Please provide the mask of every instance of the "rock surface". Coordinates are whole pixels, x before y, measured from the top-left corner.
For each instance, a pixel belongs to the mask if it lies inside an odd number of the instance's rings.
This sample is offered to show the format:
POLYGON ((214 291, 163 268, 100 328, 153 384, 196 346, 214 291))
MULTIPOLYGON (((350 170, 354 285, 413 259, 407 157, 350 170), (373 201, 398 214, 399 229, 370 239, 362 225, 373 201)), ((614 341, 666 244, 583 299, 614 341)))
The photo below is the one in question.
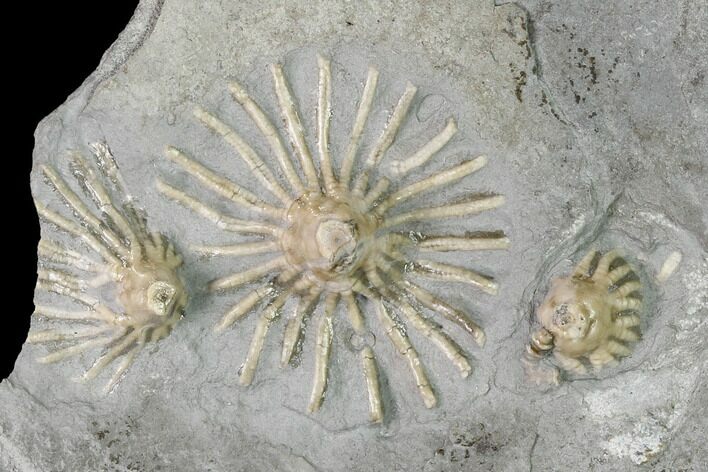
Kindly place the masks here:
MULTIPOLYGON (((68 149, 87 151, 87 143, 106 140, 114 152, 131 191, 150 216, 150 225, 177 240, 186 257, 186 279, 198 289, 178 330, 142 355, 115 391, 103 397, 99 385, 71 381, 90 364, 89 356, 48 367, 34 363, 46 347, 25 345, 11 377, 0 384, 0 469, 12 471, 373 470, 540 470, 708 470, 708 261, 707 257, 708 145, 708 7, 704 1, 654 2, 548 1, 492 2, 451 1, 442 6, 403 0, 394 4, 334 1, 306 2, 146 0, 98 69, 70 99, 37 127, 33 192, 37 198, 57 203, 38 172, 37 163, 59 163, 68 149), (440 404, 425 410, 402 362, 386 342, 377 343, 388 419, 383 425, 368 425, 363 380, 357 359, 343 340, 345 321, 336 320, 330 388, 320 413, 305 413, 312 371, 310 332, 298 368, 277 368, 280 332, 268 338, 254 386, 241 388, 236 378, 256 322, 252 316, 219 337, 211 329, 235 296, 208 296, 201 290, 206 280, 229 272, 229 259, 199 259, 187 249, 191 242, 220 242, 207 223, 157 194, 154 179, 166 175, 185 186, 193 185, 161 156, 166 143, 188 148, 231 176, 247 175, 222 144, 193 120, 191 109, 198 103, 239 123, 247 123, 225 89, 229 79, 239 79, 274 117, 275 102, 267 65, 282 61, 306 110, 315 110, 316 52, 332 57, 335 76, 332 148, 344 147, 368 64, 378 65, 385 98, 377 102, 379 122, 407 79, 421 87, 414 119, 391 152, 403 155, 421 144, 428 126, 435 127, 452 114, 461 130, 447 155, 487 153, 491 161, 483 172, 465 180, 464 189, 505 193, 508 203, 497 211, 471 219, 465 229, 504 229, 513 241, 508 253, 475 253, 473 264, 501 282, 501 294, 495 297, 439 286, 446 297, 474 311, 487 333, 487 346, 479 350, 459 331, 448 329, 473 356, 474 373, 464 381, 425 339, 411 335, 427 363, 440 404), (640 267, 646 285, 643 336, 632 356, 597 376, 569 379, 556 388, 539 388, 526 383, 519 361, 532 326, 532 314, 555 274, 566 273, 589 246, 623 247, 640 267), (654 277, 673 250, 684 256, 675 273, 663 284, 654 277)), ((302 112, 306 130, 313 130, 314 113, 302 112)))

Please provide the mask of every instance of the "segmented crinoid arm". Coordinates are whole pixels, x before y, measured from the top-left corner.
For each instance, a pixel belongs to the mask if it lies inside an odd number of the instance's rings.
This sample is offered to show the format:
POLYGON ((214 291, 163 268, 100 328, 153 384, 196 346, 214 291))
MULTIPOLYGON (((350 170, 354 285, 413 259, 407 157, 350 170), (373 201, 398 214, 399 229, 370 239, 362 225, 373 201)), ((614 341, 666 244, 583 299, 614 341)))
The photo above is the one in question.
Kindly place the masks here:
POLYGON ((258 320, 255 331, 252 337, 251 342, 245 362, 241 369, 239 381, 243 385, 249 385, 252 383, 263 346, 264 341, 271 323, 279 316, 281 309, 289 297, 302 290, 309 288, 310 284, 307 280, 301 278, 271 300, 268 305, 262 312, 258 320))
POLYGON ((542 363, 542 359, 553 349, 553 338, 550 332, 543 328, 532 331, 530 342, 526 345, 524 353, 521 360, 527 380, 540 385, 547 384, 558 385, 560 381, 560 372, 558 368, 542 363))
POLYGON ((327 384, 327 379, 329 367, 329 362, 333 333, 332 318, 339 299, 339 295, 335 293, 329 293, 324 304, 324 311, 317 329, 315 355, 315 372, 313 386, 308 407, 308 411, 312 413, 318 411, 323 400, 327 384))
POLYGON ((158 180, 157 185, 158 190, 168 197, 210 221, 220 228, 230 232, 246 234, 258 234, 273 235, 277 234, 279 230, 276 226, 266 223, 252 220, 243 220, 227 216, 210 207, 184 192, 164 182, 158 180))
POLYGON ((318 177, 310 151, 305 139, 305 135, 297 109, 287 80, 280 64, 274 64, 271 69, 273 77, 275 90, 278 100, 283 120, 285 123, 295 153, 300 163, 307 180, 309 188, 314 189, 319 188, 318 177))
POLYGON ((437 404, 437 400, 429 381, 426 370, 417 352, 406 335, 395 322, 384 305, 380 297, 374 297, 375 307, 379 320, 397 352, 407 360, 419 392, 426 407, 431 408, 437 404))
POLYGON ((375 206, 374 210, 377 214, 381 215, 394 206, 412 198, 461 179, 477 171, 486 165, 487 160, 485 156, 480 156, 472 160, 464 162, 449 169, 439 172, 401 189, 391 194, 383 201, 375 206))
POLYGON ((587 373, 587 370, 584 364, 579 359, 567 356, 558 350, 554 350, 553 355, 556 361, 561 368, 565 370, 579 375, 583 375, 587 373))
POLYGON ((331 193, 334 189, 336 183, 329 148, 329 133, 331 110, 331 78, 330 61, 318 55, 319 77, 317 117, 317 141, 320 160, 320 168, 326 193, 331 193))
POLYGON ((170 242, 160 234, 148 232, 144 216, 133 206, 132 198, 125 193, 125 186, 112 154, 105 144, 92 145, 96 164, 90 164, 80 153, 70 155, 70 168, 83 197, 73 189, 58 170, 48 165, 41 166, 48 183, 72 210, 72 217, 63 216, 37 201, 38 215, 74 238, 82 241, 99 256, 100 261, 53 240, 41 239, 38 249, 40 263, 37 287, 64 296, 82 309, 67 309, 43 305, 36 306, 35 315, 49 322, 64 323, 44 330, 33 329, 28 336, 28 343, 51 343, 53 350, 38 361, 45 363, 56 362, 98 348, 103 352, 84 376, 84 380, 93 379, 118 358, 122 358, 118 368, 106 385, 106 391, 110 391, 120 379, 144 344, 165 337, 179 318, 186 303, 186 292, 176 272, 182 261, 170 242), (110 282, 117 284, 117 300, 104 300, 89 293, 93 288, 110 282), (110 308, 108 304, 121 306, 119 313, 110 308), (94 210, 84 201, 84 197, 93 202, 94 210), (149 270, 154 270, 154 277, 150 277, 149 270))
POLYGON ((55 264, 69 266, 70 268, 90 273, 96 274, 102 270, 102 265, 98 262, 76 251, 67 248, 59 242, 42 238, 39 242, 38 247, 38 256, 41 261, 55 264))
POLYGON ((579 278, 589 277, 592 266, 596 258, 597 251, 592 251, 588 252, 584 257, 577 265, 574 270, 573 276, 579 278))
POLYGON ((352 171, 362 135, 371 110, 376 91, 379 73, 375 68, 369 67, 365 84, 357 113, 354 122, 349 143, 345 152, 341 165, 340 180, 343 185, 348 188, 351 180, 352 171))
POLYGON ((290 198, 286 192, 278 182, 270 170, 252 147, 244 141, 242 137, 232 128, 215 116, 205 110, 197 107, 194 113, 196 118, 208 128, 223 138, 239 155, 243 159, 255 176, 265 188, 282 202, 286 204, 290 202, 290 198))
POLYGON ((613 249, 600 257, 595 270, 591 278, 595 279, 604 280, 607 276, 610 270, 610 266, 614 262, 621 257, 620 251, 616 249, 613 249))
MULTIPOLYGON (((372 348, 369 344, 364 344, 360 352, 360 356, 366 384, 369 401, 369 410, 370 420, 377 423, 383 421, 383 404, 381 396, 378 369, 378 365, 375 354, 372 348)), ((363 340, 367 335, 367 331, 364 318, 357 302, 354 296, 351 292, 346 292, 344 296, 347 308, 347 314, 351 325, 355 333, 363 340)))
POLYGON ((615 358, 629 355, 631 351, 625 344, 638 341, 641 337, 639 329, 640 319, 637 314, 642 307, 641 296, 642 283, 636 278, 628 278, 633 272, 630 266, 626 263, 614 269, 608 273, 608 277, 616 287, 611 293, 612 299, 612 323, 611 333, 613 345, 606 347, 606 351, 615 358), (619 343, 619 347, 614 345, 619 343))
POLYGON ((409 157, 402 160, 393 162, 391 166, 393 173, 400 177, 425 164, 439 151, 444 147, 457 132, 457 126, 454 119, 450 118, 442 131, 428 142, 414 154, 409 157))
POLYGON ((536 355, 541 355, 549 351, 553 348, 553 338, 551 334, 547 329, 542 328, 533 332, 531 336, 531 340, 529 344, 529 352, 530 352, 536 355))
MULTIPOLYGON (((211 256, 239 257, 268 254, 267 259, 242 267, 209 283, 215 291, 245 290, 244 294, 223 317, 215 329, 220 332, 263 305, 240 376, 243 385, 253 382, 265 338, 289 297, 298 299, 297 308, 286 319, 280 365, 288 365, 302 343, 305 322, 316 312, 314 367, 315 374, 308 409, 314 413, 321 408, 327 386, 330 355, 333 348, 335 307, 341 299, 354 332, 361 339, 368 339, 364 320, 374 313, 363 313, 355 296, 369 302, 393 345, 407 363, 426 406, 433 407, 437 402, 421 359, 407 335, 406 329, 416 329, 445 355, 464 378, 472 369, 460 345, 438 325, 424 317, 422 309, 451 320, 482 346, 485 339, 483 331, 468 315, 409 280, 414 277, 469 284, 488 293, 496 293, 497 282, 463 265, 445 264, 434 259, 440 252, 506 249, 510 241, 500 232, 408 238, 392 231, 399 226, 446 218, 464 217, 496 208, 504 202, 500 195, 472 194, 457 202, 399 212, 398 206, 456 182, 480 170, 488 161, 483 155, 451 166, 402 186, 383 175, 383 163, 413 108, 417 89, 409 82, 389 113, 387 123, 370 146, 361 145, 368 119, 373 110, 379 74, 375 68, 369 68, 351 129, 349 140, 338 170, 330 148, 333 102, 332 62, 318 56, 317 104, 313 144, 308 142, 301 118, 303 112, 290 86, 284 67, 278 64, 271 67, 280 122, 271 118, 239 83, 228 86, 234 98, 251 119, 271 153, 258 156, 256 143, 249 143, 221 119, 199 107, 194 113, 198 120, 232 147, 251 170, 252 184, 259 185, 264 192, 251 193, 178 149, 169 147, 166 157, 212 192, 234 204, 234 210, 256 214, 248 220, 234 217, 170 184, 158 182, 160 192, 224 230, 242 234, 245 238, 223 246, 204 244, 193 246, 198 252, 211 256), (360 148, 370 150, 357 167, 360 148), (262 200, 261 196, 279 201, 274 205, 262 200)), ((446 146, 458 130, 452 116, 409 156, 391 163, 392 172, 398 181, 425 166, 446 146)), ((359 349, 372 422, 383 421, 383 408, 374 346, 365 344, 359 349)))
POLYGON ((247 210, 253 211, 274 218, 282 218, 284 214, 283 210, 275 207, 263 201, 254 194, 229 180, 222 177, 185 154, 185 153, 171 146, 167 146, 165 153, 166 157, 177 164, 207 187, 214 192, 247 210))
POLYGON ((321 289, 313 287, 311 292, 300 297, 298 305, 293 315, 289 318, 284 331, 281 359, 281 366, 284 367, 290 362, 296 350, 298 344, 303 334, 304 324, 319 301, 321 289))
POLYGON ((362 195, 368 185, 371 171, 379 164, 395 139, 400 127, 405 119, 418 89, 409 82, 406 86, 405 90, 395 107, 383 132, 377 141, 368 157, 365 161, 363 170, 359 175, 354 185, 353 190, 354 194, 362 195))
POLYGON ((441 329, 436 326, 421 315, 419 311, 409 304, 404 297, 401 291, 395 288, 389 288, 389 284, 386 283, 378 272, 381 266, 373 264, 367 270, 367 278, 380 294, 393 301, 396 311, 402 315, 406 322, 435 344, 458 369, 463 378, 467 377, 472 369, 463 352, 460 346, 441 329))

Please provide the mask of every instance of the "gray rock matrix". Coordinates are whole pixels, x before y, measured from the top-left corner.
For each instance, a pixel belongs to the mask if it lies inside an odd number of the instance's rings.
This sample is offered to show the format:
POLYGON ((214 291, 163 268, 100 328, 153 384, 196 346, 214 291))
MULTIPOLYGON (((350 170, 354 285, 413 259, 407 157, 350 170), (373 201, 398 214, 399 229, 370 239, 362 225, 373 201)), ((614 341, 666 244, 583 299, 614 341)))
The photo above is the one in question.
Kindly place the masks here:
MULTIPOLYGON (((417 2, 143 0, 129 25, 83 85, 37 127, 32 182, 34 196, 59 208, 59 199, 43 184, 37 163, 58 163, 69 149, 88 151, 88 142, 105 141, 112 148, 132 194, 149 215, 150 226, 174 239, 185 255, 185 279, 195 289, 186 316, 169 337, 143 351, 116 391, 102 396, 101 384, 73 382, 91 363, 90 355, 50 366, 34 363, 47 348, 25 345, 11 376, 0 384, 0 471, 457 471, 589 470, 708 471, 708 279, 706 203, 708 199, 708 4, 702 0, 616 2, 567 0, 417 2), (369 63, 381 70, 382 97, 369 132, 376 133, 408 79, 420 88, 415 109, 391 153, 400 156, 414 150, 454 115, 461 131, 443 155, 488 154, 488 167, 462 184, 469 191, 501 192, 508 200, 502 208, 466 221, 463 229, 504 229, 513 243, 509 251, 471 253, 470 265, 495 276, 502 289, 497 297, 441 284, 435 291, 473 314, 487 332, 487 345, 482 349, 441 320, 472 357, 474 372, 462 381, 451 364, 422 337, 410 334, 428 368, 440 405, 428 411, 419 399, 405 365, 373 322, 386 414, 384 425, 369 425, 363 378, 356 353, 345 344, 346 320, 336 317, 329 388, 320 412, 305 413, 313 366, 313 335, 308 331, 299 366, 282 369, 277 365, 283 323, 277 324, 267 341, 254 385, 240 388, 237 375, 256 324, 253 314, 218 337, 211 329, 239 296, 205 294, 204 282, 234 271, 229 258, 200 259, 187 248, 189 243, 228 243, 227 235, 157 193, 155 179, 162 175, 196 193, 201 190, 162 157, 165 144, 183 147, 232 178, 247 172, 223 143, 194 121, 191 111, 196 103, 223 115, 250 139, 259 135, 227 93, 228 79, 238 79, 272 118, 278 116, 268 64, 283 62, 301 102, 305 128, 312 143, 318 51, 332 59, 334 70, 332 140, 333 157, 345 145, 369 63), (624 247, 646 285, 641 339, 631 356, 614 368, 546 388, 526 384, 520 360, 533 325, 533 310, 541 301, 552 277, 566 273, 590 247, 624 247), (655 279, 662 262, 676 250, 684 256, 676 272, 663 284, 655 279)), ((432 197, 441 201, 458 196, 441 192, 432 197)))

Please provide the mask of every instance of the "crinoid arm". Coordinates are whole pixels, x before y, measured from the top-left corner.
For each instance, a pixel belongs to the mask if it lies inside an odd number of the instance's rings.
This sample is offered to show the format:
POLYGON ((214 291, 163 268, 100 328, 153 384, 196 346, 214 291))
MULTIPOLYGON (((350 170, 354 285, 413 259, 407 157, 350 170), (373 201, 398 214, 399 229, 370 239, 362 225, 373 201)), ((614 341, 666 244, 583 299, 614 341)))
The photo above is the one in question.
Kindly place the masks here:
POLYGON ((239 103, 248 114, 263 134, 278 160, 285 175, 291 187, 296 194, 299 195, 305 192, 305 188, 295 169, 291 159, 276 128, 257 103, 253 100, 242 86, 235 82, 233 82, 228 86, 235 101, 239 103))
POLYGON ((391 166, 395 175, 402 176, 423 165, 429 161, 434 155, 444 147, 457 132, 457 126, 454 119, 449 118, 445 127, 441 132, 429 141, 420 149, 415 153, 409 157, 402 160, 393 162, 391 166))
POLYGON ((43 202, 35 202, 39 215, 60 230, 89 247, 99 258, 88 256, 57 241, 43 238, 38 246, 39 264, 37 288, 58 294, 80 308, 71 308, 37 305, 35 315, 53 326, 48 329, 33 329, 28 336, 28 343, 49 343, 54 350, 38 360, 44 363, 52 363, 96 349, 101 353, 83 379, 92 380, 117 359, 122 358, 117 370, 107 384, 105 391, 110 391, 123 376, 143 344, 166 336, 180 317, 188 299, 181 280, 176 272, 182 261, 170 242, 160 234, 148 232, 145 219, 133 205, 131 197, 125 193, 123 180, 113 157, 105 143, 92 146, 96 163, 90 164, 80 153, 72 153, 69 160, 71 170, 83 197, 73 189, 58 170, 48 164, 41 167, 48 184, 71 209, 72 218, 49 209, 43 202), (99 287, 110 283, 115 284, 116 299, 108 300, 90 293, 99 287), (94 204, 95 211, 85 202, 85 198, 94 204))
POLYGON ((215 332, 221 332, 246 315, 258 304, 263 300, 273 294, 273 289, 272 284, 268 283, 252 291, 235 305, 225 314, 220 322, 215 328, 215 332))
POLYGON ((42 260, 52 264, 63 265, 67 266, 72 269, 96 274, 101 271, 101 264, 95 260, 80 253, 67 248, 59 242, 43 238, 39 240, 38 249, 38 255, 42 260))
POLYGON ((403 227, 430 220, 465 217, 498 207, 505 201, 501 195, 472 194, 457 202, 399 211, 399 205, 456 183, 482 169, 488 161, 484 156, 468 159, 401 186, 395 181, 424 168, 444 149, 459 129, 452 117, 430 133, 425 142, 409 148, 415 151, 386 168, 385 161, 415 105, 417 87, 408 81, 391 109, 384 128, 372 134, 377 137, 370 145, 362 144, 368 120, 374 109, 379 72, 369 67, 344 154, 339 161, 329 145, 335 111, 333 69, 336 63, 320 56, 316 62, 317 75, 314 143, 309 143, 301 118, 303 111, 288 81, 287 66, 275 64, 271 68, 279 120, 270 117, 241 84, 231 83, 228 89, 259 131, 269 154, 258 155, 259 146, 248 141, 227 123, 202 107, 195 110, 195 118, 232 147, 249 168, 253 181, 265 191, 252 194, 176 148, 168 148, 167 158, 217 196, 227 200, 239 214, 230 215, 170 184, 158 180, 158 188, 164 195, 211 222, 218 229, 243 234, 234 244, 219 246, 195 244, 196 251, 211 256, 239 257, 268 254, 267 258, 225 274, 210 283, 210 289, 223 293, 238 289, 246 293, 223 317, 215 329, 221 332, 263 304, 240 375, 242 385, 252 384, 267 334, 289 297, 299 299, 294 312, 286 316, 280 364, 286 367, 303 344, 304 328, 311 317, 315 318, 314 378, 307 410, 313 414, 322 409, 328 382, 330 359, 337 345, 334 319, 340 300, 357 339, 371 422, 385 420, 377 357, 365 323, 373 321, 382 325, 392 345, 408 365, 417 389, 427 408, 438 403, 421 358, 408 337, 407 328, 413 328, 439 349, 464 378, 473 370, 460 344, 419 310, 426 310, 452 321, 481 346, 485 339, 483 330, 466 314, 409 280, 414 277, 452 283, 465 283, 490 294, 497 292, 497 281, 468 267, 437 262, 438 253, 456 251, 480 251, 506 249, 510 241, 500 232, 408 238, 403 227), (261 214, 251 219, 240 219, 243 211, 261 214), (259 198, 261 194, 278 201, 274 206, 259 198), (367 149, 366 156, 359 156, 361 149, 367 149))
POLYGON ((364 129, 366 123, 372 107, 378 81, 379 71, 372 67, 369 67, 366 80, 356 116, 354 122, 349 143, 345 152, 341 166, 340 181, 345 187, 349 186, 356 155, 364 129))
POLYGON ((104 369, 117 358, 127 352, 136 342, 140 335, 140 331, 134 330, 131 332, 125 334, 119 338, 116 344, 112 346, 97 359, 89 370, 84 375, 84 380, 91 380, 97 376, 104 369))
POLYGON ((333 333, 332 322, 332 318, 339 298, 339 294, 329 294, 325 300, 323 317, 321 317, 317 332, 315 359, 315 374, 308 410, 311 413, 318 411, 323 400, 327 383, 329 363, 333 333))
POLYGON ((427 252, 437 251, 442 252, 465 251, 474 251, 504 249, 508 249, 510 245, 509 238, 501 234, 500 236, 478 237, 454 236, 448 236, 428 237, 418 243, 417 246, 419 250, 427 252))
POLYGON ((440 206, 421 208, 396 215, 385 221, 384 228, 392 228, 409 222, 441 219, 459 217, 476 214, 499 207, 503 204, 505 200, 503 196, 492 196, 476 198, 454 204, 448 204, 440 206))
POLYGON ((617 288, 614 292, 615 297, 625 298, 632 294, 637 292, 641 289, 641 285, 639 281, 629 281, 622 285, 617 288))
POLYGON ((424 336, 431 340, 443 352, 459 371, 462 378, 466 378, 473 370, 461 347, 442 330, 435 326, 427 320, 416 310, 409 304, 399 299, 399 303, 397 307, 404 316, 407 322, 424 336))
POLYGON ((247 144, 241 136, 232 128, 215 116, 205 110, 197 107, 194 113, 197 118, 208 128, 224 139, 239 155, 243 159, 255 176, 266 189, 284 203, 288 203, 290 198, 269 169, 251 146, 247 144))
POLYGON ((165 153, 166 157, 184 169, 184 170, 197 179, 209 189, 245 209, 276 218, 282 217, 283 210, 266 203, 246 189, 220 176, 216 173, 185 154, 185 153, 172 146, 167 146, 165 153))
POLYGON ((471 373, 472 369, 461 347, 448 335, 441 329, 422 316, 420 312, 407 302, 402 291, 395 288, 388 288, 388 284, 384 281, 379 273, 381 265, 377 264, 375 269, 373 264, 367 271, 367 276, 378 292, 382 294, 385 298, 393 301, 392 305, 395 306, 396 311, 401 314, 406 322, 435 344, 458 369, 462 378, 466 378, 471 373))
POLYGON ((594 250, 587 253, 574 269, 573 276, 578 278, 589 277, 593 263, 596 261, 597 251, 594 250))
POLYGON ((379 423, 383 421, 384 413, 380 389, 378 364, 373 349, 367 345, 361 351, 360 355, 368 394, 369 404, 369 413, 370 421, 374 423, 379 423))
POLYGON ((621 312, 629 310, 639 310, 641 307, 641 300, 635 298, 625 297, 617 298, 613 303, 613 307, 616 312, 621 312))
POLYGON ((353 194, 362 195, 368 185, 371 171, 379 164, 392 144, 398 132, 400 127, 405 119, 417 91, 417 87, 409 82, 395 107, 383 132, 375 144, 371 152, 364 163, 364 168, 357 178, 353 188, 353 194))
POLYGON ((111 330, 111 327, 100 327, 92 326, 92 327, 69 329, 53 329, 37 331, 34 331, 28 335, 27 341, 31 343, 41 343, 63 341, 74 339, 78 339, 97 336, 111 330))
POLYGON ((101 346, 102 347, 107 345, 115 340, 115 336, 104 336, 76 343, 67 347, 55 350, 37 360, 41 363, 52 363, 57 362, 72 356, 80 354, 90 349, 101 346))
POLYGON ((593 367, 595 371, 599 371, 603 367, 606 365, 616 363, 615 356, 611 353, 604 347, 601 347, 589 354, 588 359, 593 367))
POLYGON ((639 316, 631 314, 623 314, 615 317, 614 322, 615 325, 620 328, 625 329, 634 327, 638 327, 640 324, 640 320, 639 316))
POLYGON ((613 336, 619 341, 625 342, 629 342, 638 341, 640 338, 638 331, 634 329, 629 329, 620 327, 615 323, 613 336))
POLYGON ((550 351, 554 347, 553 340, 553 336, 547 329, 541 328, 532 333, 531 338, 529 345, 532 352, 539 355, 546 352, 550 351))
POLYGON ((608 280, 612 284, 616 284, 622 279, 629 274, 632 273, 631 267, 627 264, 618 267, 610 271, 607 275, 608 280))
POLYGON ((560 372, 558 368, 541 363, 544 358, 554 347, 552 334, 542 327, 532 332, 531 337, 531 341, 526 345, 524 353, 521 360, 524 367, 526 377, 528 381, 540 385, 547 384, 558 385, 560 381, 560 372))
POLYGON ((129 251, 115 231, 111 229, 97 217, 93 214, 86 204, 81 199, 68 185, 55 169, 48 166, 43 166, 42 170, 49 181, 54 188, 74 211, 88 230, 98 235, 101 240, 108 246, 108 249, 116 253, 119 257, 124 258, 129 257, 129 251))
POLYGON ((100 255, 104 262, 110 264, 121 264, 121 260, 117 254, 101 239, 88 230, 86 230, 80 225, 66 218, 51 210, 45 205, 39 201, 35 201, 35 206, 40 217, 72 236, 82 240, 93 250, 100 255))
POLYGON ((286 125, 290 139, 293 144, 293 148, 308 182, 308 187, 312 189, 317 189, 319 180, 309 148, 306 142, 304 132, 289 85, 280 64, 274 64, 271 69, 273 77, 275 90, 279 103, 283 119, 286 125))
POLYGON ((192 248, 195 252, 211 256, 218 255, 241 256, 279 252, 280 248, 276 241, 259 241, 257 242, 241 243, 232 245, 220 246, 194 245, 192 248))
POLYGON ((552 353, 555 359, 560 367, 565 370, 579 375, 583 375, 587 373, 587 370, 584 364, 579 359, 570 357, 557 350, 552 353))
POLYGON ((423 259, 416 259, 412 266, 412 271, 418 275, 448 282, 459 282, 466 283, 493 295, 497 294, 498 286, 491 278, 478 273, 472 270, 457 266, 432 261, 423 259))
POLYGON ((67 310, 49 306, 41 305, 36 305, 34 315, 48 319, 61 320, 84 321, 102 321, 109 322, 115 319, 118 315, 108 308, 95 302, 93 305, 86 309, 82 310, 67 310))
POLYGON ((294 314, 288 321, 286 325, 283 338, 283 342, 281 358, 281 366, 286 366, 291 360, 303 333, 303 329, 306 318, 309 316, 319 300, 321 290, 317 289, 312 292, 301 297, 294 314))
POLYGON ((407 186, 393 193, 380 203, 375 206, 374 210, 378 214, 383 214, 392 207, 418 195, 435 189, 441 186, 447 185, 463 178, 475 172, 485 166, 487 161, 486 156, 480 156, 474 159, 464 162, 456 166, 423 179, 413 184, 407 186))
MULTIPOLYGON (((360 351, 360 355, 369 401, 369 412, 370 420, 375 423, 382 422, 384 414, 379 381, 378 365, 374 351, 369 344, 365 344, 360 351)), ((364 339, 367 333, 365 321, 354 295, 350 291, 343 294, 346 301, 348 318, 354 331, 360 338, 364 339)))
POLYGON ((195 198, 180 190, 162 181, 158 181, 158 190, 171 199, 177 202, 215 224, 220 228, 231 232, 249 234, 261 234, 270 235, 277 234, 278 229, 274 226, 266 223, 249 220, 243 220, 224 215, 218 211, 204 204, 195 198))
POLYGON ((303 279, 299 279, 298 281, 275 297, 261 313, 257 322, 245 362, 241 369, 239 381, 243 385, 249 385, 252 383, 263 346, 264 341, 271 324, 275 319, 279 317, 281 309, 289 297, 301 290, 307 288, 308 282, 303 279))
POLYGON ((611 265, 617 260, 621 258, 621 253, 618 249, 614 249, 609 251, 601 256, 597 264, 597 268, 593 274, 593 278, 598 279, 606 277, 609 274, 611 265))
POLYGON ((374 299, 375 308, 378 318, 391 342, 398 353, 403 356, 407 360, 417 388, 422 399, 427 408, 432 408, 437 404, 437 400, 429 381, 425 367, 421 361, 417 352, 406 335, 395 322, 381 299, 375 296, 374 299))
POLYGON ((273 271, 284 268, 286 264, 286 260, 284 256, 279 256, 263 264, 243 272, 234 274, 214 280, 209 285, 209 289, 213 291, 229 289, 239 287, 243 285, 260 279, 273 271))
POLYGON ((319 75, 318 94, 317 117, 317 144, 320 160, 320 168, 325 190, 328 194, 333 191, 336 184, 329 147, 329 133, 331 110, 331 72, 330 61, 321 56, 318 56, 319 75))
POLYGON ((408 280, 403 280, 401 285, 412 299, 424 306, 433 312, 438 314, 458 325, 465 331, 470 334, 480 347, 484 346, 486 339, 486 335, 480 326, 473 321, 463 312, 451 306, 438 297, 420 287, 408 280))

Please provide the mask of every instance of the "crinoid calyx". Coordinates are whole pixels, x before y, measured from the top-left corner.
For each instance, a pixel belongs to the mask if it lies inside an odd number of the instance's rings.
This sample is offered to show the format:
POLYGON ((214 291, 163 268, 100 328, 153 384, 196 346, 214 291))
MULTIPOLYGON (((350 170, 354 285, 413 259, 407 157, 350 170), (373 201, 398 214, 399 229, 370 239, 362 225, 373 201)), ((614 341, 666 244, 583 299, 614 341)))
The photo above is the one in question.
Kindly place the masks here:
MULTIPOLYGON (((507 248, 509 241, 502 233, 410 237, 415 222, 465 217, 502 205, 503 196, 475 195, 465 200, 396 213, 398 204, 462 179, 486 165, 485 156, 467 160, 415 182, 390 190, 392 182, 381 174, 379 167, 405 121, 415 97, 416 87, 409 83, 392 111, 386 125, 358 172, 354 172, 359 146, 375 96, 378 72, 370 67, 353 125, 350 140, 336 173, 330 153, 331 75, 329 60, 318 57, 319 75, 315 147, 319 163, 317 167, 305 136, 295 98, 280 64, 272 66, 275 93, 294 158, 286 148, 280 130, 240 84, 230 84, 232 96, 251 118, 270 148, 268 163, 232 127, 213 114, 198 107, 194 115, 203 125, 226 141, 245 162, 264 191, 260 196, 221 176, 174 147, 167 147, 166 156, 212 191, 234 204, 237 209, 259 215, 252 221, 227 216, 169 184, 159 181, 159 191, 214 223, 220 229, 253 237, 229 246, 199 246, 198 251, 211 255, 236 256, 273 253, 269 260, 210 282, 211 290, 226 291, 260 282, 224 315, 217 329, 225 329, 264 303, 239 380, 244 385, 251 384, 267 332, 288 299, 296 296, 300 303, 287 320, 284 333, 281 364, 289 364, 301 336, 305 320, 323 300, 323 310, 316 330, 315 375, 308 411, 318 411, 325 393, 333 334, 332 320, 340 300, 353 329, 363 339, 367 339, 367 322, 375 315, 396 349, 406 359, 426 407, 432 407, 437 403, 422 361, 406 334, 405 325, 412 326, 437 345, 466 378, 472 369, 460 346, 420 311, 425 308, 463 327, 481 346, 485 333, 465 314, 413 282, 414 276, 470 285, 485 292, 495 293, 498 287, 492 279, 466 268, 438 262, 419 255, 450 251, 471 251, 507 248), (286 182, 279 181, 271 170, 272 160, 278 164, 286 182), (274 197, 276 204, 265 201, 266 193, 274 197)), ((413 154, 393 164, 391 171, 399 181, 427 163, 456 133, 456 124, 451 118, 440 132, 413 154)), ((383 417, 376 358, 371 345, 364 343, 360 350, 372 421, 381 421, 383 417)))
POLYGON ((134 206, 131 197, 125 192, 123 181, 115 161, 107 146, 103 144, 92 145, 97 166, 90 165, 78 152, 71 155, 70 168, 82 193, 96 205, 98 217, 64 179, 58 170, 48 165, 41 167, 48 184, 56 191, 72 212, 72 217, 66 217, 50 209, 40 201, 35 202, 39 216, 94 252, 99 259, 67 247, 56 240, 41 239, 39 243, 38 287, 65 297, 76 307, 71 309, 38 304, 34 314, 50 323, 59 322, 75 325, 71 327, 54 326, 45 330, 32 330, 27 339, 32 343, 57 343, 56 350, 39 359, 43 363, 55 362, 98 347, 103 351, 83 377, 87 380, 95 377, 117 358, 122 357, 121 362, 105 388, 109 392, 132 363, 136 355, 146 344, 166 337, 181 318, 187 302, 187 292, 178 272, 183 260, 169 241, 162 234, 148 231, 145 218, 134 206), (108 299, 98 294, 109 292, 108 299), (117 204, 114 195, 122 200, 117 204))
POLYGON ((527 362, 538 358, 545 352, 551 351, 561 369, 578 374, 584 374, 587 370, 583 360, 587 360, 596 371, 620 358, 632 353, 626 343, 638 340, 640 319, 638 315, 641 305, 640 291, 641 285, 637 275, 616 249, 601 255, 593 250, 584 257, 570 276, 555 279, 546 298, 537 311, 537 319, 541 327, 533 333, 526 355, 527 362))

